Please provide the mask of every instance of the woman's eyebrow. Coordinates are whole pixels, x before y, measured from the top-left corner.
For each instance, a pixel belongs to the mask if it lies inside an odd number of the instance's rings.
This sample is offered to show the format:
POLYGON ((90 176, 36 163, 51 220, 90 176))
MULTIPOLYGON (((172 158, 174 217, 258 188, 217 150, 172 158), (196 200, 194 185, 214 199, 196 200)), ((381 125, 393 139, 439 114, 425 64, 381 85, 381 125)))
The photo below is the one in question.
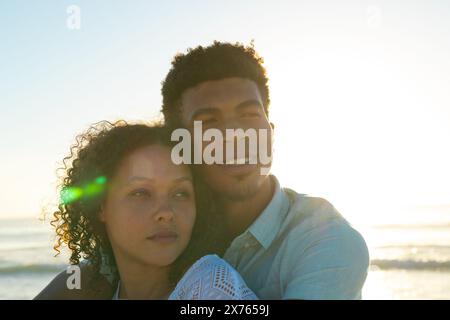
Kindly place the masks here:
POLYGON ((177 183, 185 181, 193 182, 192 178, 188 176, 184 176, 186 177, 181 177, 174 180, 174 182, 179 182, 177 183))
POLYGON ((126 184, 131 184, 132 182, 139 181, 143 181, 152 182, 155 180, 150 178, 138 176, 133 176, 131 177, 127 180, 126 184))
MULTIPOLYGON (((127 180, 126 184, 130 184, 136 181, 155 182, 155 179, 139 176, 133 176, 127 180)), ((178 183, 184 181, 188 181, 192 182, 192 178, 188 176, 183 176, 173 180, 173 182, 177 182, 178 183)))

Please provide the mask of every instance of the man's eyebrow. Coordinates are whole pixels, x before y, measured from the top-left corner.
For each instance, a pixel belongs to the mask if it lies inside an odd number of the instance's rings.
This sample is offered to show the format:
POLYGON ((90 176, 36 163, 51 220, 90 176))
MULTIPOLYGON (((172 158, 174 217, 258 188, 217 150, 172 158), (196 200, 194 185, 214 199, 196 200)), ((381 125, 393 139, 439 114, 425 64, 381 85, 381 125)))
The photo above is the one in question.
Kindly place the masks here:
POLYGON ((202 115, 207 114, 217 113, 217 108, 208 107, 204 107, 196 110, 192 113, 190 118, 193 119, 194 119, 202 115))
POLYGON ((259 107, 262 109, 263 109, 261 102, 255 99, 251 99, 242 102, 235 107, 235 109, 240 110, 240 109, 244 109, 250 106, 254 106, 259 107))
MULTIPOLYGON (((202 115, 207 114, 213 114, 219 112, 218 108, 209 107, 205 107, 196 110, 193 112, 190 118, 193 119, 202 115)), ((238 104, 235 108, 236 110, 244 109, 250 106, 255 106, 259 107, 263 109, 261 102, 255 99, 250 99, 242 102, 238 104)))

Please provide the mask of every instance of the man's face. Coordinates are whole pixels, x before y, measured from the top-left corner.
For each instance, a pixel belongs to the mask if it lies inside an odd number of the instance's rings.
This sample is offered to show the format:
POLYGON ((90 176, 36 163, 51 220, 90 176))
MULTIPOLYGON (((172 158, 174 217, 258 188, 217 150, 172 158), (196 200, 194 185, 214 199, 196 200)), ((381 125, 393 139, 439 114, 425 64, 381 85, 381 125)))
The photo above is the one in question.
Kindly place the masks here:
MULTIPOLYGON (((220 129, 224 138, 224 163, 234 159, 227 158, 225 144, 236 142, 226 140, 226 129, 254 129, 258 133, 261 128, 267 131, 267 145, 268 155, 271 155, 272 127, 264 110, 261 94, 255 82, 242 78, 228 78, 220 80, 207 81, 185 91, 181 98, 181 122, 190 131, 192 136, 194 132, 194 121, 202 121, 203 131, 213 128, 220 129)), ((203 178, 213 191, 226 198, 244 201, 258 192, 259 188, 267 178, 267 173, 261 174, 261 165, 259 160, 257 164, 201 164, 198 169, 203 178)), ((204 142, 201 147, 202 151, 210 142, 204 142)), ((248 156, 249 148, 246 144, 246 156, 248 156)), ((234 161, 237 157, 237 153, 235 148, 234 161)), ((250 152, 258 154, 257 149, 250 152)), ((263 166, 267 168, 270 164, 263 166)))

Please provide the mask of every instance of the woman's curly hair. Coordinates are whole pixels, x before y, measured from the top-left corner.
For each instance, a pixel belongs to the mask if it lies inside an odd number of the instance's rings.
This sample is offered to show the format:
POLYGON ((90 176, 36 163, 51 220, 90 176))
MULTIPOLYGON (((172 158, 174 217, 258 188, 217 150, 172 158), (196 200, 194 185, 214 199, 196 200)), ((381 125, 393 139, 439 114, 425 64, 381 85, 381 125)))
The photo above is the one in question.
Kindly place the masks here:
MULTIPOLYGON (((70 153, 63 161, 62 174, 60 187, 60 202, 57 210, 53 214, 54 219, 50 223, 55 227, 57 239, 54 248, 59 253, 62 245, 66 244, 71 251, 70 264, 79 264, 81 259, 87 259, 94 269, 94 276, 99 275, 102 264, 109 263, 109 267, 115 267, 114 257, 104 224, 99 220, 99 214, 108 189, 108 183, 115 173, 122 160, 128 155, 139 148, 149 145, 173 146, 169 132, 162 124, 127 124, 124 120, 114 122, 102 121, 93 125, 85 132, 77 136, 75 144, 70 148, 70 153)), ((194 174, 194 185, 196 197, 197 216, 190 243, 187 248, 174 263, 171 274, 171 278, 175 284, 187 268, 196 260, 205 254, 212 253, 222 254, 224 249, 220 229, 215 227, 219 224, 212 220, 218 219, 218 211, 215 207, 208 189, 194 174)))

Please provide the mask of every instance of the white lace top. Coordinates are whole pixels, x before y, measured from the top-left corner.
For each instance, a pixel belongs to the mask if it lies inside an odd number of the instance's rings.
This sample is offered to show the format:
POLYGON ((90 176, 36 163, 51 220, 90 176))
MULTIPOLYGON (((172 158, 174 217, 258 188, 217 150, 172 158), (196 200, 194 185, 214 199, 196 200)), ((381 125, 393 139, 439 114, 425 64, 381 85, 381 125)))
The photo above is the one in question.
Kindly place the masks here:
MULTIPOLYGON (((175 288, 167 300, 255 300, 259 298, 249 289, 240 275, 235 269, 224 260, 215 255, 207 255, 195 262, 184 275, 175 288)), ((117 300, 119 296, 120 283, 115 294, 112 300, 117 300)))

